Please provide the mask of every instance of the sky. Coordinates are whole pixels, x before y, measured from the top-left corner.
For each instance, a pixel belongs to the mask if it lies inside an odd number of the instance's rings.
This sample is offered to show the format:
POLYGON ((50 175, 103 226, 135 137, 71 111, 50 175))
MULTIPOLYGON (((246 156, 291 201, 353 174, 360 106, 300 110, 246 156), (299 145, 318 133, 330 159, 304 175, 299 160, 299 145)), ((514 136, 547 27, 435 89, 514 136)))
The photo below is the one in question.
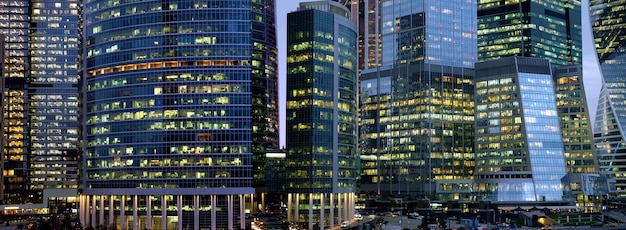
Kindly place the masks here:
MULTIPOLYGON (((593 47, 591 31, 588 18, 588 6, 589 0, 581 0, 582 7, 583 51, 583 75, 585 91, 592 124, 595 117, 595 113, 599 94, 601 87, 601 80, 600 73, 598 68, 596 55, 593 47)), ((277 33, 279 69, 279 96, 280 146, 285 147, 285 131, 286 85, 286 18, 288 13, 296 10, 300 2, 307 2, 312 0, 276 0, 277 33)))

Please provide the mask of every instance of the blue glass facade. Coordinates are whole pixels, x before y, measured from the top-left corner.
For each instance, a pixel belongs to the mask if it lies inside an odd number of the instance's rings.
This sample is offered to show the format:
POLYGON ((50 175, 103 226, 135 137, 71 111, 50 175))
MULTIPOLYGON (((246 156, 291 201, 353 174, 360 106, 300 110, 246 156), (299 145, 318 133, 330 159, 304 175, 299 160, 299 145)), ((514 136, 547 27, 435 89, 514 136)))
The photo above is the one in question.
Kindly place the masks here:
POLYGON ((480 199, 487 199, 498 202, 563 202, 563 188, 561 181, 566 174, 566 167, 560 125, 558 117, 550 64, 544 59, 515 57, 480 63, 476 67, 476 175, 475 187, 480 199))
MULTIPOLYGON (((380 17, 379 22, 382 39, 381 57, 375 65, 368 56, 368 67, 360 72, 360 107, 361 193, 391 196, 411 195, 440 201, 453 200, 470 201, 470 188, 475 165, 473 150, 474 102, 472 98, 474 91, 474 75, 473 66, 476 59, 476 1, 392 0, 382 0, 378 8, 380 17)), ((378 37, 375 30, 363 37, 378 37)))
MULTIPOLYGON (((255 192, 254 182, 262 182, 265 177, 254 173, 264 170, 265 147, 278 148, 277 105, 276 46, 274 27, 274 1, 133 1, 122 3, 118 1, 85 1, 82 90, 83 148, 83 193, 87 195, 84 199, 115 201, 117 212, 106 220, 90 220, 98 224, 124 223, 128 206, 143 207, 154 204, 163 223, 178 222, 178 229, 183 224, 192 226, 229 228, 244 225, 244 201, 255 192)), ((133 224, 142 222, 143 227, 152 228, 152 221, 140 221, 133 215, 133 224)))
POLYGON ((616 181, 616 188, 619 196, 626 196, 626 103, 624 99, 626 95, 626 64, 626 43, 623 38, 626 33, 626 29, 623 25, 625 6, 624 2, 614 1, 590 0, 590 15, 595 45, 603 82, 597 109, 594 128, 594 137, 598 153, 600 169, 614 177, 616 181))
POLYGON ((581 8, 581 1, 557 0, 536 1, 532 0, 506 1, 478 0, 478 60, 483 61, 497 59, 501 57, 515 56, 538 57, 549 59, 554 67, 572 64, 580 64, 582 60, 582 41, 581 8))
POLYGON ((0 2, 0 32, 3 36, 3 54, 2 98, 3 114, 2 147, 3 151, 2 203, 18 208, 2 211, 4 215, 30 215, 36 213, 55 213, 59 211, 68 211, 77 200, 78 174, 78 59, 79 46, 78 29, 79 9, 78 0, 54 1, 8 1, 0 2))
POLYGON ((288 209, 290 222, 304 222, 310 225, 305 229, 313 229, 312 223, 317 223, 321 226, 337 226, 344 220, 350 220, 354 211, 353 197, 356 190, 357 166, 357 97, 357 27, 349 18, 348 3, 332 2, 326 3, 313 2, 301 4, 300 10, 288 14, 287 63, 287 98, 286 137, 287 149, 285 170, 286 174, 286 190, 289 194, 288 209))

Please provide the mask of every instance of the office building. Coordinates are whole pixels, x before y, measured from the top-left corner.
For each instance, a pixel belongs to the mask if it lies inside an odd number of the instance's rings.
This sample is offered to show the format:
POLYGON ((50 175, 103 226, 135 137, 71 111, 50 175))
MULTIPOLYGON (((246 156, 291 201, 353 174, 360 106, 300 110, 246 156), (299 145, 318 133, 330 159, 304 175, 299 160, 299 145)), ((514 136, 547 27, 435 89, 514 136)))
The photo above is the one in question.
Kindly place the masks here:
POLYGON ((504 1, 478 0, 478 61, 486 61, 511 56, 518 56, 548 58, 553 66, 559 66, 582 63, 581 1, 556 0, 536 1, 531 0, 511 1, 504 1))
POLYGON ((304 229, 336 227, 345 221, 350 221, 354 215, 354 199, 356 190, 357 168, 357 67, 357 26, 351 21, 350 0, 334 1, 320 1, 301 3, 298 10, 288 14, 287 49, 287 80, 286 139, 287 149, 285 171, 288 213, 287 220, 304 225, 304 229))
POLYGON ((78 195, 78 65, 79 40, 78 36, 79 2, 74 0, 52 2, 44 1, 8 1, 0 2, 0 32, 3 36, 3 54, 2 101, 3 111, 2 147, 3 151, 2 200, 0 207, 3 215, 24 215, 65 213, 76 212, 78 195))
POLYGON ((559 119, 554 92, 554 84, 552 78, 552 69, 547 59, 526 57, 508 57, 476 64, 476 156, 475 189, 480 200, 490 200, 497 203, 518 205, 526 203, 550 205, 564 205, 562 180, 567 174, 559 119))
POLYGON ((245 215, 256 211, 255 186, 265 178, 255 173, 264 170, 265 147, 278 147, 277 110, 276 42, 274 23, 274 1, 143 1, 127 2, 97 0, 84 2, 82 67, 81 77, 82 169, 81 173, 80 220, 83 226, 116 226, 122 229, 190 229, 245 229, 245 215))
POLYGON ((383 0, 375 7, 370 4, 370 8, 379 10, 380 36, 375 30, 362 37, 381 37, 381 53, 376 63, 365 66, 360 75, 360 112, 361 194, 373 197, 404 196, 408 195, 440 201, 451 200, 463 200, 469 202, 474 168, 474 100, 473 66, 476 61, 476 1, 465 1, 383 0))
POLYGON ((626 28, 621 21, 624 17, 626 3, 618 1, 608 1, 590 0, 589 4, 592 29, 603 84, 600 93, 593 131, 599 162, 600 170, 609 174, 616 180, 615 187, 618 196, 622 197, 626 196, 626 113, 626 103, 623 98, 626 94, 626 87, 623 81, 626 71, 624 63, 626 59, 623 55, 626 51, 623 38, 626 33, 626 28))

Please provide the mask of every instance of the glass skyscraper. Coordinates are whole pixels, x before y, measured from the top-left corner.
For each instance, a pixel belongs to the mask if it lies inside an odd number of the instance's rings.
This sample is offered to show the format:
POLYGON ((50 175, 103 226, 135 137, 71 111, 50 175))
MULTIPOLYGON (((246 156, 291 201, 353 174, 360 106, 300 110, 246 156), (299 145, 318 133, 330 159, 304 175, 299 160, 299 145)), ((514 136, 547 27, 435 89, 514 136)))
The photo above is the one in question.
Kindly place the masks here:
POLYGON ((582 43, 581 10, 580 1, 556 0, 537 1, 533 0, 505 1, 478 0, 478 61, 483 61, 497 59, 502 57, 513 56, 538 57, 550 59, 552 66, 559 66, 581 63, 582 43))
POLYGON ((51 213, 70 211, 77 202, 78 174, 78 103, 79 0, 55 1, 34 1, 8 1, 0 2, 0 32, 3 36, 3 82, 2 93, 3 121, 3 156, 2 195, 3 214, 8 215, 14 214, 51 213))
POLYGON ((512 203, 517 205, 523 203, 563 204, 563 188, 561 181, 566 174, 566 169, 561 132, 550 63, 547 59, 524 57, 510 57, 476 64, 476 182, 475 187, 479 199, 488 200, 500 203, 512 203))
POLYGON ((599 159, 599 166, 601 170, 613 176, 616 181, 615 187, 619 196, 626 197, 626 103, 624 99, 626 95, 626 64, 626 42, 623 38, 626 34, 626 28, 623 24, 626 11, 626 3, 619 1, 590 0, 590 14, 595 46, 602 76, 603 84, 600 94, 593 132, 599 159))
POLYGON ((83 150, 80 219, 83 226, 116 225, 123 228, 178 229, 185 227, 220 229, 245 228, 245 215, 256 211, 254 203, 255 186, 265 179, 259 172, 264 170, 265 147, 278 148, 277 105, 277 66, 273 0, 227 1, 134 1, 128 2, 95 0, 84 3, 81 91, 81 120, 83 124, 81 136, 83 150))
POLYGON ((380 36, 375 28, 362 37, 363 42, 382 37, 381 56, 368 57, 368 65, 360 72, 360 108, 361 193, 377 196, 399 196, 409 195, 436 200, 469 200, 474 168, 474 132, 474 102, 472 98, 474 91, 474 74, 473 67, 476 60, 476 1, 394 0, 382 0, 379 6, 368 6, 379 11, 380 36), (379 61, 371 65, 370 59, 379 61))
POLYGON ((285 171, 288 213, 287 217, 289 222, 308 224, 304 229, 314 229, 314 224, 321 229, 338 226, 344 221, 350 221, 354 215, 357 172, 357 71, 358 67, 357 26, 351 21, 350 0, 320 1, 301 3, 298 10, 288 14, 287 61, 287 98, 286 137, 287 149, 285 171))

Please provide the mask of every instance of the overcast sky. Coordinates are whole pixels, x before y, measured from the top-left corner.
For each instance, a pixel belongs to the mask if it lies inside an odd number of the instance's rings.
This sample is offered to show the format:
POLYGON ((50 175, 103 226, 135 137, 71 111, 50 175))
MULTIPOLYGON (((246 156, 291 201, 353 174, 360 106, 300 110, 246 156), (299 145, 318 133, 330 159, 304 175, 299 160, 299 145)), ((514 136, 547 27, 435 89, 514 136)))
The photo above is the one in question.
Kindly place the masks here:
MULTIPOLYGON (((288 13, 296 10, 300 2, 306 2, 311 0, 276 0, 276 5, 277 29, 279 64, 279 89, 280 95, 279 99, 280 115, 280 146, 285 148, 285 112, 286 106, 285 102, 286 98, 286 82, 285 78, 286 68, 286 17, 288 13)), ((583 42, 583 71, 586 95, 592 123, 594 119, 598 96, 601 86, 601 80, 597 64, 597 60, 593 48, 591 32, 588 21, 588 4, 589 0, 582 0, 583 42)))

